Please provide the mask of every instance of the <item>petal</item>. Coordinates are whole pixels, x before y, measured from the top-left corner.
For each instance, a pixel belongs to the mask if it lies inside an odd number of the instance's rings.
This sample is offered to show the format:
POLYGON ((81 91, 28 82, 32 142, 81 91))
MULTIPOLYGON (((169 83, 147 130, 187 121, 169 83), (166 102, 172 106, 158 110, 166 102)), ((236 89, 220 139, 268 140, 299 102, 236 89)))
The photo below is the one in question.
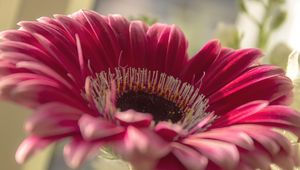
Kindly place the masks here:
POLYGON ((56 81, 57 81, 63 85, 70 89, 73 89, 72 85, 68 82, 59 74, 51 68, 50 68, 47 66, 39 63, 26 61, 19 61, 16 66, 20 68, 25 68, 29 69, 34 72, 39 73, 47 77, 51 78, 56 81))
POLYGON ((182 72, 181 77, 183 81, 190 82, 195 82, 201 78, 207 69, 216 59, 219 55, 221 50, 221 45, 219 41, 215 40, 214 40, 205 44, 202 48, 195 56, 190 59, 182 72))
POLYGON ((147 44, 146 31, 147 27, 143 22, 139 21, 131 21, 129 27, 129 31, 128 50, 126 49, 123 50, 122 54, 122 58, 123 62, 125 59, 126 63, 125 65, 126 65, 134 67, 144 67, 145 63, 146 53, 146 42, 147 44), (125 56, 128 55, 127 57, 125 56))
POLYGON ((97 42, 98 52, 98 57, 101 57, 107 68, 113 68, 117 66, 118 66, 118 58, 120 54, 120 48, 118 44, 117 45, 118 40, 116 35, 113 30, 108 24, 104 17, 95 12, 86 10, 81 10, 72 15, 74 16, 73 17, 83 25, 91 34, 95 39, 95 42, 97 42))
POLYGON ((95 143, 87 142, 83 140, 80 138, 73 138, 71 142, 64 146, 64 154, 65 160, 68 166, 72 168, 76 168, 80 166, 84 160, 96 155, 100 146, 100 143, 95 143))
POLYGON ((244 149, 249 150, 253 150, 254 148, 254 142, 250 136, 246 133, 238 129, 226 128, 214 128, 214 129, 200 133, 191 136, 188 138, 194 138, 199 140, 204 139, 211 139, 218 140, 233 144, 244 149))
POLYGON ((150 126, 151 123, 153 119, 153 117, 151 114, 147 113, 136 112, 136 111, 129 109, 131 110, 129 110, 122 112, 118 112, 115 114, 115 118, 119 121, 122 126, 131 126, 142 127, 146 127, 150 126))
MULTIPOLYGON (((0 43, 0 50, 2 54, 5 53, 9 53, 13 52, 13 54, 17 53, 20 55, 25 55, 31 58, 33 59, 31 60, 37 60, 42 63, 47 65, 52 68, 58 72, 62 73, 66 73, 65 68, 64 70, 64 65, 60 63, 54 58, 45 51, 44 47, 40 46, 42 45, 34 46, 25 42, 23 43, 24 42, 2 41, 4 42, 0 43)), ((6 58, 10 58, 13 56, 8 56, 7 54, 6 58)), ((13 34, 12 36, 18 36, 13 34)), ((20 58, 21 59, 20 61, 24 60, 21 58, 20 58)))
POLYGON ((179 125, 168 122, 162 121, 164 122, 159 122, 155 127, 154 129, 156 133, 162 137, 166 140, 169 141, 173 141, 174 138, 180 135, 184 134, 184 132, 181 126, 179 125))
POLYGON ((150 130, 148 129, 138 129, 130 125, 127 129, 124 139, 125 140, 120 143, 116 143, 113 148, 117 150, 120 155, 126 160, 132 161, 136 160, 145 159, 150 159, 148 160, 156 159, 160 158, 166 155, 170 151, 170 147, 168 143, 161 138, 150 130))
POLYGON ((266 101, 260 100, 256 100, 258 101, 253 101, 245 104, 236 108, 229 112, 223 115, 221 119, 217 119, 213 124, 212 126, 215 128, 218 127, 226 126, 229 124, 231 124, 231 121, 236 122, 242 119, 257 113, 259 111, 263 109, 268 106, 269 103, 266 101))
POLYGON ((294 160, 290 157, 284 153, 280 153, 276 155, 273 159, 274 163, 280 167, 285 170, 294 170, 295 165, 296 167, 294 160))
POLYGON ((173 155, 175 154, 170 154, 166 156, 159 160, 159 162, 157 164, 155 169, 158 170, 184 170, 185 168, 183 164, 182 166, 182 163, 173 155))
MULTIPOLYGON (((103 54, 104 47, 103 46, 99 41, 92 30, 89 30, 89 24, 87 20, 86 15, 84 11, 80 11, 71 15, 71 17, 67 17, 62 15, 55 15, 55 17, 59 22, 64 29, 69 33, 71 38, 74 39, 77 34, 80 41, 81 47, 82 48, 83 60, 85 64, 85 66, 90 65, 91 69, 96 72, 99 72, 107 68, 109 65, 106 60, 107 60, 105 55, 100 55, 98 54, 103 54)), ((116 49, 114 50, 119 51, 120 51, 119 46, 115 43, 114 45, 116 49)))
POLYGON ((279 151, 283 151, 288 154, 291 155, 294 153, 293 149, 290 142, 289 142, 287 138, 282 135, 278 132, 274 131, 272 127, 257 125, 245 124, 247 125, 235 125, 228 128, 233 129, 237 129, 244 132, 257 142, 269 152, 273 156, 279 153, 279 151))
POLYGON ((221 168, 224 169, 235 169, 237 166, 239 162, 239 153, 235 145, 217 140, 205 139, 193 139, 187 138, 183 140, 183 143, 195 148, 197 150, 204 156, 221 168))
POLYGON ((83 113, 82 111, 70 106, 65 105, 60 103, 48 103, 48 104, 40 106, 35 112, 35 114, 30 117, 26 122, 25 125, 25 129, 32 134, 37 135, 41 137, 59 136, 63 135, 65 136, 72 135, 79 132, 79 129, 77 125, 77 122, 83 113))
POLYGON ((230 55, 222 56, 223 58, 218 60, 210 66, 210 69, 208 69, 203 79, 203 82, 205 82, 202 87, 203 89, 203 94, 208 95, 225 85, 229 82, 233 80, 239 75, 242 73, 255 62, 258 58, 262 56, 261 52, 259 50, 255 49, 242 49, 231 53, 230 55))
POLYGON ((249 166, 253 168, 251 169, 257 169, 270 170, 271 160, 271 159, 268 153, 267 153, 262 149, 257 148, 255 151, 247 152, 242 152, 240 153, 241 161, 248 165, 249 166))
POLYGON ((204 170, 206 167, 208 163, 208 159, 204 156, 203 156, 198 152, 191 148, 181 144, 177 143, 174 142, 172 145, 172 152, 185 167, 189 170, 204 170))
POLYGON ((23 163, 31 156, 38 151, 43 149, 49 145, 54 141, 57 139, 44 139, 39 137, 33 136, 29 136, 22 142, 18 148, 16 153, 15 158, 18 163, 23 163))
POLYGON ((208 97, 211 110, 215 111, 217 114, 221 114, 241 105, 254 100, 266 100, 271 103, 279 98, 288 94, 292 90, 293 86, 290 79, 289 79, 283 75, 278 71, 274 70, 273 71, 269 68, 263 68, 257 67, 247 72, 245 72, 243 76, 241 76, 225 86, 221 89, 216 92, 212 95, 208 97), (225 104, 223 103, 231 103, 229 104, 225 104), (270 72, 266 71, 270 70, 270 72))
POLYGON ((42 23, 34 21, 24 21, 19 23, 22 29, 37 34, 33 34, 33 36, 37 39, 40 44, 40 45, 44 50, 46 52, 51 56, 52 56, 63 65, 65 65, 69 72, 75 73, 79 73, 76 71, 76 67, 78 64, 76 49, 76 47, 74 43, 70 42, 70 38, 69 40, 68 37, 64 35, 64 31, 60 30, 58 30, 44 23, 42 23))
POLYGON ((124 128, 120 126, 116 126, 116 125, 100 117, 94 117, 87 115, 83 115, 80 119, 78 123, 79 124, 82 135, 86 140, 100 140, 104 138, 111 137, 121 133, 125 130, 124 128))
POLYGON ((243 124, 252 123, 266 125, 274 127, 280 127, 284 128, 289 127, 295 127, 299 128, 300 124, 300 114, 296 111, 286 106, 281 106, 275 105, 277 106, 269 106, 252 114, 242 117, 238 117, 234 118, 229 121, 227 121, 227 117, 225 114, 224 118, 227 122, 227 126, 234 124, 238 124, 245 123, 243 124))
POLYGON ((187 62, 187 42, 181 30, 174 25, 170 26, 158 23, 153 25, 149 28, 147 32, 148 42, 148 51, 149 55, 146 59, 145 63, 150 70, 158 70, 172 75, 178 78, 179 74, 178 70, 181 70, 187 62))

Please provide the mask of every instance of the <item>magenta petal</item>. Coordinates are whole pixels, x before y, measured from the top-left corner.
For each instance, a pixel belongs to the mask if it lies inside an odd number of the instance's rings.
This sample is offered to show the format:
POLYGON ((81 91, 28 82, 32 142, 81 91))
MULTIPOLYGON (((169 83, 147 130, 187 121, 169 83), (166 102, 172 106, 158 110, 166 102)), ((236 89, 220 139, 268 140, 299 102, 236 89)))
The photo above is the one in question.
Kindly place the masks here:
POLYGON ((214 40, 205 44, 202 48, 195 56, 190 59, 182 72, 182 73, 181 77, 183 81, 192 82, 190 83, 196 82, 201 78, 206 70, 216 59, 219 55, 221 50, 221 45, 219 41, 215 40, 214 40))
POLYGON ((208 95, 226 84, 231 81, 253 64, 258 58, 262 56, 261 52, 259 50, 255 49, 241 49, 243 50, 238 50, 223 58, 223 60, 211 65, 210 68, 215 68, 211 70, 208 70, 203 79, 203 82, 205 82, 202 87, 205 95, 208 95))
POLYGON ((294 170, 295 164, 294 160, 290 157, 289 158, 286 154, 282 153, 280 153, 276 155, 273 159, 274 162, 281 168, 285 170, 294 170))
MULTIPOLYGON (((61 73, 65 73, 64 66, 60 64, 57 60, 50 55, 46 53, 44 47, 40 46, 42 45, 35 46, 28 44, 24 42, 25 43, 19 42, 9 41, 1 43, 0 44, 0 49, 1 53, 9 53, 11 52, 18 53, 21 55, 31 56, 32 60, 37 60, 44 64, 45 64, 61 73)), ((67 78, 67 76, 64 77, 67 78)))
POLYGON ((120 55, 120 46, 119 48, 117 37, 113 30, 109 25, 104 17, 100 15, 95 12, 86 10, 82 10, 76 13, 79 13, 77 14, 73 14, 75 19, 85 26, 85 27, 92 35, 95 39, 97 43, 98 51, 100 55, 99 55, 106 64, 107 69, 108 68, 113 68, 117 66, 118 66, 118 58, 120 55))
POLYGON ((271 154, 275 155, 281 150, 282 150, 289 155, 292 155, 293 152, 291 144, 286 137, 285 137, 278 132, 274 131, 272 127, 257 125, 245 124, 247 125, 235 125, 230 127, 232 130, 237 129, 244 132, 249 135, 252 139, 259 143, 271 154))
MULTIPOLYGON (((217 114, 221 114, 234 108, 251 101, 256 100, 266 100, 271 103, 280 97, 284 96, 292 90, 293 86, 290 79, 282 75, 273 75, 271 76, 264 76, 251 80, 246 83, 241 84, 239 83, 243 80, 238 78, 235 81, 235 86, 233 82, 228 84, 220 90, 212 95, 208 97, 210 104, 210 109, 214 110, 217 114), (234 88, 229 86, 234 85, 234 88), (229 104, 225 104, 223 103, 231 103, 229 104)), ((251 76, 252 74, 247 75, 251 76)))
POLYGON ((80 166, 84 160, 96 155, 100 146, 100 143, 92 143, 84 141, 83 140, 79 138, 76 138, 74 139, 64 147, 64 155, 66 162, 70 168, 76 168, 80 166))
POLYGON ((159 160, 159 161, 156 166, 155 170, 183 170, 185 169, 184 165, 182 165, 178 159, 173 155, 175 154, 170 154, 166 156, 159 160))
POLYGON ((170 147, 168 143, 162 139, 157 135, 150 130, 148 129, 138 129, 130 125, 127 129, 126 134, 122 143, 118 144, 115 145, 115 147, 124 158, 125 159, 133 160, 143 158, 141 157, 152 158, 159 158, 166 155, 170 150, 170 147))
POLYGON ((147 32, 148 42, 148 52, 149 54, 145 61, 146 67, 152 70, 158 70, 162 72, 165 72, 174 76, 180 76, 178 70, 181 70, 187 62, 187 42, 183 34, 180 29, 175 26, 170 26, 163 24, 158 23, 153 25, 149 28, 147 32))
POLYGON ((237 128, 236 129, 228 128, 214 128, 214 129, 204 132, 192 135, 188 138, 194 138, 199 140, 206 139, 211 139, 218 140, 233 144, 242 148, 250 151, 254 149, 254 142, 250 136, 246 133, 242 131, 237 128))
POLYGON ((251 169, 257 169, 270 170, 271 159, 268 153, 261 149, 256 149, 255 151, 247 152, 242 152, 240 153, 241 157, 241 161, 248 165, 249 166, 253 168, 251 169))
POLYGON ((118 112, 115 114, 115 118, 119 121, 122 126, 130 126, 128 125, 139 127, 146 127, 150 126, 151 123, 153 118, 151 114, 145 113, 137 112, 133 110, 129 110, 122 112, 118 112))
POLYGON ((87 115, 83 115, 80 119, 78 123, 80 127, 81 132, 83 136, 86 140, 94 140, 112 136, 119 134, 124 131, 124 128, 120 126, 116 126, 116 125, 100 117, 94 117, 87 115))
POLYGON ((54 80, 62 84, 66 87, 70 89, 72 89, 72 85, 65 80, 62 76, 57 73, 57 72, 45 65, 34 62, 30 62, 22 61, 17 64, 17 67, 22 68, 26 68, 31 70, 32 71, 36 72, 37 74, 41 74, 54 80))
POLYGON ((143 22, 138 21, 134 21, 130 23, 129 28, 129 47, 128 54, 125 53, 128 51, 124 51, 121 55, 122 55, 122 59, 124 62, 124 60, 129 64, 124 64, 129 66, 138 68, 139 67, 143 67, 145 66, 146 50, 147 41, 146 32, 148 28, 147 27, 143 22), (124 54, 124 59, 123 57, 124 54), (125 56, 128 55, 127 57, 125 56))
POLYGON ((240 158, 239 153, 235 145, 217 140, 205 139, 193 139, 188 138, 183 140, 183 143, 189 145, 199 151, 202 155, 206 157, 218 166, 221 167, 226 170, 235 169, 237 166, 240 158))
POLYGON ((159 122, 155 127, 155 132, 166 140, 171 141, 177 136, 185 134, 184 133, 184 132, 181 126, 176 124, 174 124, 167 122, 159 122))
POLYGON ((208 163, 208 159, 204 156, 202 155, 198 152, 191 148, 181 144, 177 143, 173 143, 172 146, 172 152, 185 167, 189 170, 204 170, 206 167, 208 163))
POLYGON ((41 137, 60 136, 62 135, 67 136, 72 135, 75 133, 79 132, 79 129, 77 125, 77 122, 83 113, 82 111, 72 107, 58 103, 50 103, 43 105, 38 108, 34 115, 33 115, 26 121, 25 128, 27 131, 35 135, 37 135, 41 137))
POLYGON ((31 137, 27 137, 20 145, 16 153, 15 158, 18 163, 23 163, 32 155, 36 152, 40 150, 45 148, 46 147, 54 141, 56 140, 54 139, 45 139, 35 136, 29 136, 31 137))
POLYGON ((257 113, 259 111, 267 107, 268 103, 267 101, 259 100, 257 101, 255 101, 247 103, 239 107, 238 107, 231 111, 223 115, 222 114, 222 119, 217 119, 212 126, 215 128, 218 127, 226 126, 230 124, 231 124, 232 120, 234 122, 236 122, 243 119, 243 118, 247 118, 247 117, 257 113))
POLYGON ((255 113, 256 114, 249 115, 241 119, 238 119, 228 122, 228 125, 232 124, 241 123, 253 123, 265 125, 271 125, 274 127, 281 127, 285 126, 290 127, 298 127, 299 129, 300 123, 300 116, 298 112, 286 106, 269 106, 255 113))
POLYGON ((47 23, 52 25, 56 25, 59 24, 58 26, 62 27, 62 29, 66 31, 66 34, 69 34, 69 39, 70 37, 71 41, 76 41, 77 43, 76 48, 77 46, 77 51, 80 49, 78 45, 79 40, 80 44, 82 51, 82 55, 80 59, 79 57, 79 62, 82 66, 80 67, 84 67, 85 72, 91 71, 87 68, 89 64, 90 68, 91 69, 98 72, 103 70, 105 68, 104 63, 105 65, 103 57, 98 55, 101 54, 101 46, 99 43, 89 30, 81 23, 75 20, 78 20, 77 16, 81 16, 82 12, 77 12, 71 16, 74 18, 72 18, 61 15, 57 15, 55 16, 58 21, 58 23, 53 23, 53 20, 48 20, 47 23))

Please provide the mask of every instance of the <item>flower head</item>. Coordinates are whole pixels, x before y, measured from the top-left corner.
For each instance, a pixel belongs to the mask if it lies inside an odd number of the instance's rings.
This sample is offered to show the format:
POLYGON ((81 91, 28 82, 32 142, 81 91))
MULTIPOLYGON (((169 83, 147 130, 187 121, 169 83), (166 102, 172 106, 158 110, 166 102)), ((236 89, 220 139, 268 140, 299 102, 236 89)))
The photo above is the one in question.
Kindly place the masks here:
POLYGON ((151 170, 180 169, 198 170, 203 169, 269 169, 272 162, 285 169, 291 169, 298 164, 296 150, 288 140, 274 128, 286 129, 300 136, 300 114, 287 106, 291 102, 292 84, 281 69, 270 65, 262 65, 257 62, 262 53, 256 49, 247 49, 235 50, 223 48, 218 41, 210 41, 189 60, 187 52, 187 41, 179 28, 173 25, 157 24, 149 26, 140 21, 130 21, 119 15, 102 16, 92 11, 80 11, 68 16, 57 15, 53 18, 42 17, 35 21, 19 23, 20 29, 1 32, 0 55, 0 94, 3 99, 10 100, 32 108, 35 113, 25 122, 25 128, 29 135, 20 146, 16 155, 17 161, 22 163, 35 152, 61 139, 70 138, 71 140, 65 147, 64 152, 67 164, 76 168, 88 157, 97 153, 99 148, 108 146, 123 159, 130 162, 136 169, 151 170))

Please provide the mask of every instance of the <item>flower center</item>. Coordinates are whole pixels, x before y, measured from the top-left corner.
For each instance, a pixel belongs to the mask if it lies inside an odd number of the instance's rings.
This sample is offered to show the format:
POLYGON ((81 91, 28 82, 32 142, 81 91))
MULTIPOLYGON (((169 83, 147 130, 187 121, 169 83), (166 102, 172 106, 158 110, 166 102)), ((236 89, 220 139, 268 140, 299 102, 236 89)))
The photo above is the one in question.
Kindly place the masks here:
POLYGON ((155 94, 151 94, 141 91, 128 91, 122 95, 117 99, 117 103, 116 105, 118 109, 119 107, 121 111, 125 111, 131 109, 133 109, 139 112, 147 113, 151 113, 153 116, 155 122, 164 121, 170 121, 174 123, 175 123, 182 119, 184 113, 180 108, 176 106, 176 104, 162 97, 155 94))
MULTIPOLYGON (((113 101, 110 104, 124 112, 129 109, 133 109, 139 112, 149 113, 152 114, 156 123, 160 121, 170 121, 173 123, 180 123, 183 127, 188 128, 192 127, 208 115, 209 113, 205 112, 208 102, 203 95, 199 93, 199 89, 195 88, 191 85, 167 74, 142 68, 115 68, 115 71, 103 71, 97 74, 92 78, 90 80, 90 89, 92 97, 100 113, 106 112, 105 109, 109 105, 108 98, 113 101)), ((112 115, 108 117, 114 117, 112 115)))

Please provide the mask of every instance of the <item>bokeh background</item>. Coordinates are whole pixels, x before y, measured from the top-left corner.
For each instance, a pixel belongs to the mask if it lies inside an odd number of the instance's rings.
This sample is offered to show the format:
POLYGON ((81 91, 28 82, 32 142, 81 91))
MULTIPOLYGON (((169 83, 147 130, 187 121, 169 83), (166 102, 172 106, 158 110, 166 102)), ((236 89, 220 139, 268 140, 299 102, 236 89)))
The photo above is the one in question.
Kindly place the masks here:
MULTIPOLYGON (((288 54, 293 50, 300 50, 300 1, 298 0, 233 0, 0 0, 0 31, 10 29, 17 29, 17 22, 23 20, 34 20, 41 16, 51 16, 54 14, 68 14, 76 11, 80 9, 91 9, 106 15, 117 13, 132 19, 146 19, 151 22, 155 21, 178 25, 183 30, 189 41, 189 51, 190 55, 194 54, 203 44, 210 39, 217 38, 221 39, 223 45, 235 48, 244 47, 261 47, 266 56, 263 62, 278 64, 284 68, 288 54), (284 11, 284 20, 276 30, 272 30, 272 34, 268 38, 268 42, 262 46, 256 43, 260 40, 260 31, 254 21, 253 18, 259 22, 264 22, 264 17, 280 20, 280 11, 284 11), (274 13, 266 13, 259 1, 265 2, 269 1, 273 1, 280 4, 274 13), (247 10, 243 9, 246 5, 247 10)), ((25 108, 1 101, 0 106, 0 170, 58 170, 67 169, 63 163, 62 155, 60 150, 62 146, 53 146, 40 153, 23 166, 17 165, 14 159, 14 154, 18 145, 26 135, 23 130, 23 121, 30 115, 31 111, 25 108)), ((93 168, 86 165, 84 169, 88 170, 93 168)), ((296 103, 293 107, 299 107, 296 103)), ((296 98, 300 96, 296 93, 296 98)))

